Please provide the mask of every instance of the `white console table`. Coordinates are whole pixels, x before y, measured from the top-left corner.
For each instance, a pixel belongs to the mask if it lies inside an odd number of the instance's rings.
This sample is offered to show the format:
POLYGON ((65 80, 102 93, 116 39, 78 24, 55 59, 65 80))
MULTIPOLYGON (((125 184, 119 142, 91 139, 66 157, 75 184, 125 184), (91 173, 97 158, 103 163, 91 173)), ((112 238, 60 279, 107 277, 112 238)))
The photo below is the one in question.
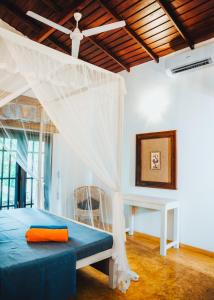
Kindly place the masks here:
POLYGON ((176 200, 160 198, 144 196, 140 195, 128 194, 123 194, 124 204, 130 207, 129 229, 128 231, 131 236, 134 232, 134 225, 135 207, 139 207, 156 210, 160 211, 161 215, 161 220, 160 243, 160 255, 165 256, 168 249, 172 247, 179 248, 179 202, 176 200), (167 215, 169 210, 174 210, 173 231, 173 241, 167 244, 167 215))

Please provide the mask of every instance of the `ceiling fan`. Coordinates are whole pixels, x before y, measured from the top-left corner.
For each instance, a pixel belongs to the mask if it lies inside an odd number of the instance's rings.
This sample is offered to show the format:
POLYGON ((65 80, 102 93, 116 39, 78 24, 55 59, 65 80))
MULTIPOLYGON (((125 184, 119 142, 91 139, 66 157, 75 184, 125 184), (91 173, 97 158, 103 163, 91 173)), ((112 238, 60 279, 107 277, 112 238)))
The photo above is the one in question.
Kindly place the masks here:
POLYGON ((72 40, 72 50, 71 52, 72 56, 77 58, 79 53, 80 41, 85 37, 87 37, 111 30, 123 27, 126 25, 125 21, 120 21, 109 24, 104 25, 81 31, 79 29, 78 24, 82 17, 82 14, 78 12, 74 13, 74 18, 76 22, 76 26, 74 30, 73 31, 50 20, 35 13, 31 11, 27 11, 27 15, 43 23, 60 31, 64 33, 69 35, 71 40, 72 40))

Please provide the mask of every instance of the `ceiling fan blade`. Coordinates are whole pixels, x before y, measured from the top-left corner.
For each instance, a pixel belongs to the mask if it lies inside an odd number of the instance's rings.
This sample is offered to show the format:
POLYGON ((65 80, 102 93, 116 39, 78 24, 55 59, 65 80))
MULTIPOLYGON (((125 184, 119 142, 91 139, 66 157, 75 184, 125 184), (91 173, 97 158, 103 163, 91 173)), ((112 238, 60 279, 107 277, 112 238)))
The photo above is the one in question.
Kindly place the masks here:
POLYGON ((97 34, 111 30, 123 27, 126 25, 125 21, 119 21, 117 22, 113 22, 115 23, 108 24, 101 26, 95 27, 87 30, 83 30, 82 33, 85 37, 97 34))
POLYGON ((31 11, 27 11, 27 13, 26 14, 32 18, 33 18, 43 23, 60 31, 66 34, 70 34, 71 32, 72 31, 54 22, 31 11))
POLYGON ((80 43, 80 39, 74 39, 73 37, 72 42, 72 56, 76 58, 78 58, 80 43))

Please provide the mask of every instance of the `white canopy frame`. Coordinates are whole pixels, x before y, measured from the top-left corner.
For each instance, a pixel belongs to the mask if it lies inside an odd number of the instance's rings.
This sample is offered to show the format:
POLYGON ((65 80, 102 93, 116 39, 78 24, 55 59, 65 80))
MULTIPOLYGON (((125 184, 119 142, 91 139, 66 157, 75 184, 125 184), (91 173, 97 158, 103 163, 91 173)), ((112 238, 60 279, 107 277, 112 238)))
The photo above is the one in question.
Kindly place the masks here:
MULTIPOLYGON (((135 280, 139 277, 129 269, 125 248, 125 229, 121 188, 121 176, 123 125, 123 111, 125 86, 121 76, 102 69, 32 41, 24 37, 0 27, 0 73, 15 76, 20 80, 20 87, 12 88, 14 83, 9 80, 7 86, 1 86, 0 80, 0 91, 3 87, 10 94, 0 100, 0 107, 11 101, 19 95, 31 89, 50 118, 71 148, 92 171, 112 192, 112 228, 114 239, 114 258, 118 267, 118 278, 117 285, 123 292, 127 289, 131 279, 135 280)), ((1 21, 0 26, 10 28, 1 21)))

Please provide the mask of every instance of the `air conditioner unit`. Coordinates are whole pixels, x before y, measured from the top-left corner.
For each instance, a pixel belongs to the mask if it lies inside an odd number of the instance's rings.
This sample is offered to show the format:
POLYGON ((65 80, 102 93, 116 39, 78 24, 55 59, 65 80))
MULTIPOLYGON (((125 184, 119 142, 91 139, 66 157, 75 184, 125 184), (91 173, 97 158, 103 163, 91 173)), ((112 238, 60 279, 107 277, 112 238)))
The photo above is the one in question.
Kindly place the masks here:
POLYGON ((165 62, 166 72, 169 76, 173 76, 186 72, 194 71, 214 64, 214 49, 213 44, 212 44, 199 48, 176 55, 176 54, 167 58, 165 62))

